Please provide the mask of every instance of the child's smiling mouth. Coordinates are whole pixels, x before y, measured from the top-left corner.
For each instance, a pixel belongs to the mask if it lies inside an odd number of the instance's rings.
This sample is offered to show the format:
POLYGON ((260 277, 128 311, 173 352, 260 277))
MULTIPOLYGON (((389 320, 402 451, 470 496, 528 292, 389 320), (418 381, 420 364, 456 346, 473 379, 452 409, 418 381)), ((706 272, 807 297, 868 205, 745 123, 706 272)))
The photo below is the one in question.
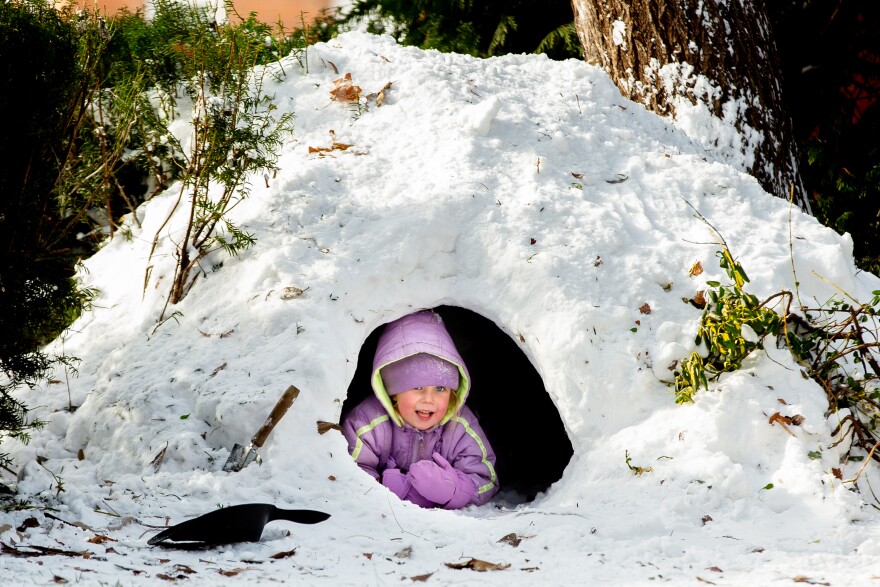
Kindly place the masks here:
POLYGON ((415 410, 416 415, 422 420, 428 420, 433 416, 435 412, 434 411, 422 410, 415 410))

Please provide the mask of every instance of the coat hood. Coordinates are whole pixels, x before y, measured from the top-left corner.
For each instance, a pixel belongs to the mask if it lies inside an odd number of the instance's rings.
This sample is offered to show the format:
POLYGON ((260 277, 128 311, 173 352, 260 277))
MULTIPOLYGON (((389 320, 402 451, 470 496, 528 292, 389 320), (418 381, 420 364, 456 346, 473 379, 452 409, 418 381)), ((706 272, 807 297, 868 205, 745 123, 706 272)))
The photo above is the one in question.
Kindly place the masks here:
POLYGON ((400 427, 404 423, 394 408, 392 401, 382 379, 380 370, 386 366, 407 357, 420 353, 427 353, 438 357, 456 366, 459 372, 459 385, 455 393, 457 401, 451 402, 448 411, 439 424, 443 425, 455 415, 457 407, 464 405, 470 386, 469 373, 440 316, 431 311, 421 311, 403 317, 386 325, 379 339, 372 367, 371 384, 374 392, 393 421, 400 427))

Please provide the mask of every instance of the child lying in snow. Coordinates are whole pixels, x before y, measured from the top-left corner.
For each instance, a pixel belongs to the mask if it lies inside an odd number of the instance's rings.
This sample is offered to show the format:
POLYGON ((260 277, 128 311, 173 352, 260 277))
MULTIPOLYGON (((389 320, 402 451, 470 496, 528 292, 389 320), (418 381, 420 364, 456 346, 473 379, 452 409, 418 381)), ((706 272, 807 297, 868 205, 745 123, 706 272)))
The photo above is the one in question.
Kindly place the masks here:
POLYGON ((498 491, 494 452, 471 410, 464 405, 470 386, 469 374, 440 317, 430 311, 420 311, 388 324, 380 337, 373 363, 371 382, 375 396, 362 401, 343 421, 343 430, 351 453, 357 464, 399 497, 426 508, 440 506, 447 509, 458 509, 472 504, 483 505, 498 491))

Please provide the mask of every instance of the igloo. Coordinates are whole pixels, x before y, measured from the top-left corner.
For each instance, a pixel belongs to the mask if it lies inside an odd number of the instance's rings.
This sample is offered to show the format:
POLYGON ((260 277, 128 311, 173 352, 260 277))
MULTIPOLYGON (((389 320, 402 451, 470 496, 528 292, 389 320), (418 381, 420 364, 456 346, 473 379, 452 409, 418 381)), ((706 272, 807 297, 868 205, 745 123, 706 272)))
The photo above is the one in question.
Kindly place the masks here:
MULTIPOLYGON (((812 560, 786 547, 807 532, 806 520, 819 520, 824 536, 837 536, 838 521, 861 515, 861 498, 826 479, 825 469, 838 464, 841 448, 830 449, 825 396, 803 377, 785 349, 768 348, 689 406, 676 406, 666 384, 675 361, 692 351, 700 312, 685 302, 708 281, 726 279, 715 258, 720 233, 749 273, 751 293, 763 297, 799 282, 800 293, 823 301, 840 289, 860 296, 880 288, 875 277, 855 270, 849 241, 762 191, 754 179, 714 157, 682 131, 623 98, 605 74, 587 64, 526 55, 483 60, 398 46, 390 38, 350 33, 308 49, 308 69, 285 59, 282 79, 269 85, 278 109, 296 113, 296 133, 282 153, 277 177, 255 178, 250 196, 234 209, 234 221, 256 236, 257 245, 233 258, 214 255, 187 297, 159 323, 185 216, 178 212, 165 222, 177 199, 173 189, 142 206, 128 238, 116 238, 86 264, 85 283, 101 289, 94 311, 82 317, 56 347, 80 358, 79 377, 39 389, 47 428, 12 453, 25 464, 21 490, 52 499, 54 481, 43 469, 61 472, 72 491, 57 498, 99 525, 92 510, 110 493, 116 508, 159 522, 170 507, 177 517, 196 514, 210 504, 260 500, 333 510, 332 525, 289 538, 323 574, 355 583, 364 564, 381 565, 415 534, 413 549, 432 564, 462 555, 462 543, 477 557, 498 555, 497 539, 512 532, 535 538, 503 554, 524 569, 544 560, 542 579, 562 584, 589 570, 595 578, 644 580, 636 562, 647 551, 666 577, 690 577, 685 569, 722 551, 744 577, 776 578, 764 559, 732 548, 772 548, 786 560, 812 560), (427 511, 398 502, 352 463, 343 438, 333 427, 349 404, 370 391, 359 367, 376 331, 394 319, 424 307, 443 313, 473 358, 474 403, 500 457, 499 472, 524 499, 458 512, 427 511), (232 476, 220 470, 233 444, 248 440, 290 383, 303 391, 263 448, 263 463, 232 476), (366 96, 385 88, 384 103, 343 104, 330 98, 333 82, 349 72, 366 96), (775 411, 805 416, 794 436, 766 421, 775 411), (330 543, 340 562, 334 570, 322 558, 330 543), (605 550, 616 564, 582 555, 605 550)), ((842 538, 833 547, 847 558, 856 544, 842 538)))

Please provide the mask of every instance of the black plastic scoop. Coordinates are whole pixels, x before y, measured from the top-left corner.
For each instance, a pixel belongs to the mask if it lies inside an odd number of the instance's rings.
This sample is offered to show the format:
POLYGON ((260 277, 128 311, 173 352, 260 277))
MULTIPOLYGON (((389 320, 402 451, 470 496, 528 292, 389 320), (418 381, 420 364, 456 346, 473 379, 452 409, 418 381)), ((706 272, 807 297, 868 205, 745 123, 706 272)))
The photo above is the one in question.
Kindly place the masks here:
POLYGON ((148 540, 147 544, 178 548, 191 548, 240 542, 258 542, 265 525, 273 520, 284 520, 304 524, 315 524, 330 518, 329 514, 314 510, 291 510, 279 508, 271 504, 256 503, 230 506, 216 510, 168 528, 148 540))

